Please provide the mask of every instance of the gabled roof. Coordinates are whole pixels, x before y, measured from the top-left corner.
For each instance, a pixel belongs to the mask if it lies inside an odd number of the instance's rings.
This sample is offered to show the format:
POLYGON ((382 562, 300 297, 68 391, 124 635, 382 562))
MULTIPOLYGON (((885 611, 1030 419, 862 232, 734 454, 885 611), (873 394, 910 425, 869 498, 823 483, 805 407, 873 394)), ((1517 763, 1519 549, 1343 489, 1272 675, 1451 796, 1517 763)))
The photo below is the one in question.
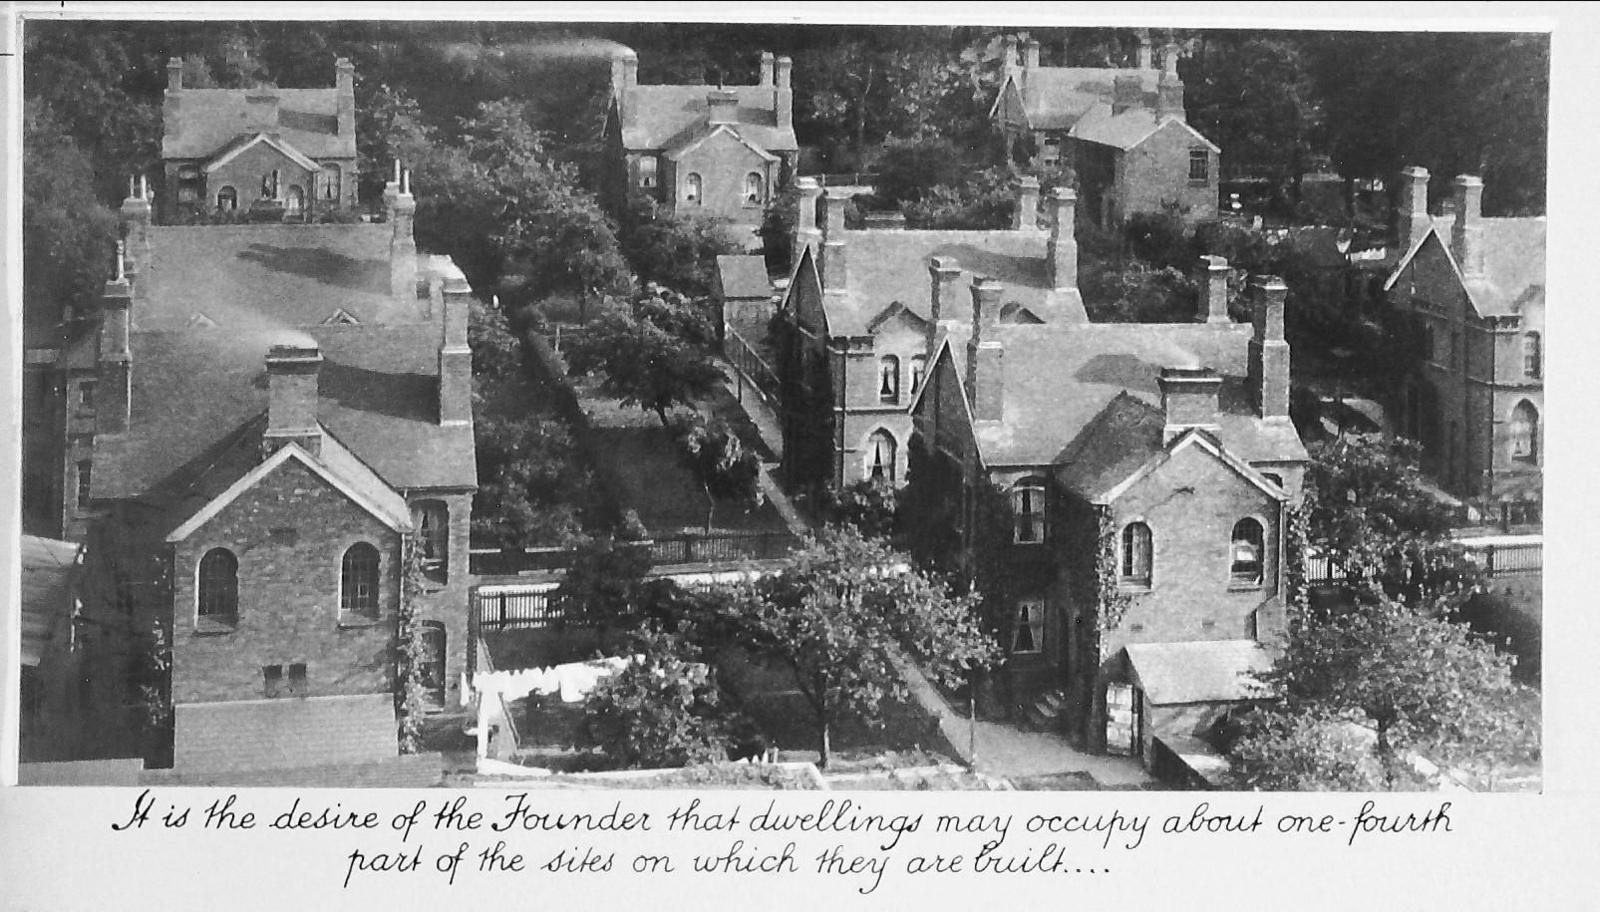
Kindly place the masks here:
POLYGON ((1184 449, 1195 448, 1203 450, 1221 462, 1241 478, 1275 500, 1286 501, 1289 497, 1282 487, 1271 482, 1250 466, 1228 452, 1211 432, 1196 427, 1184 431, 1159 450, 1150 461, 1106 491, 1092 499, 1102 502, 1111 502, 1184 449))
POLYGON ((292 145, 272 133, 258 132, 253 135, 245 134, 226 146, 215 156, 203 166, 202 170, 208 174, 226 165, 245 151, 259 144, 266 144, 308 171, 317 172, 321 170, 318 164, 295 149, 292 145))
POLYGON ((700 133, 691 135, 680 144, 668 150, 665 156, 670 160, 676 161, 703 145, 715 137, 721 135, 729 136, 763 160, 769 162, 779 161, 777 157, 744 137, 737 126, 728 124, 707 124, 700 133))
POLYGON ((409 511, 403 498, 333 439, 324 437, 322 458, 314 457, 296 443, 287 443, 266 459, 239 478, 225 490, 188 518, 165 538, 168 543, 185 540, 268 475, 290 460, 298 462, 389 528, 401 532, 410 531, 409 511))
MULTIPOLYGON (((679 147, 698 133, 707 122, 709 111, 706 95, 716 87, 705 85, 637 85, 623 89, 621 134, 623 147, 630 151, 663 151, 679 147)), ((793 128, 778 126, 774 109, 775 88, 771 86, 730 86, 723 89, 738 96, 735 116, 740 136, 748 142, 770 152, 798 151, 798 144, 793 128)))
POLYGON ((774 293, 774 287, 767 272, 765 258, 760 255, 717 255, 716 260, 718 283, 725 299, 770 299, 774 293))
POLYGON ((1479 316, 1519 314, 1530 305, 1543 300, 1546 280, 1547 225, 1544 217, 1512 218, 1481 218, 1481 242, 1484 255, 1484 276, 1468 278, 1464 276, 1448 245, 1454 218, 1435 218, 1428 230, 1401 258, 1384 284, 1384 291, 1391 290, 1399 277, 1425 247, 1435 242, 1453 271, 1479 316))
POLYGON ((272 132, 304 155, 316 159, 356 157, 355 131, 339 132, 339 97, 337 88, 261 89, 186 89, 167 93, 163 110, 164 129, 161 154, 163 159, 207 159, 244 133, 272 132), (275 127, 263 131, 264 121, 275 120, 275 127), (276 109, 272 118, 262 116, 276 109))
POLYGON ((875 332, 886 323, 897 316, 903 315, 913 325, 919 327, 925 327, 929 321, 919 316, 903 303, 898 301, 887 306, 868 322, 867 327, 868 332, 875 332))
POLYGON ((1003 95, 1006 84, 1015 84, 1022 98, 1025 114, 1033 130, 1068 130, 1097 103, 1110 100, 1113 96, 1115 80, 1118 76, 1139 76, 1145 106, 1153 109, 1156 105, 1161 73, 1160 69, 1117 68, 1106 67, 1036 67, 1014 71, 1008 75, 1000 90, 1003 95))
POLYGON ((1212 151, 1220 154, 1221 149, 1186 122, 1174 116, 1158 116, 1155 111, 1147 108, 1131 108, 1119 114, 1112 114, 1112 106, 1108 103, 1101 103, 1094 106, 1076 122, 1069 134, 1073 138, 1126 151, 1136 148, 1161 130, 1174 129, 1183 131, 1212 151))
POLYGON ((1147 699, 1154 705, 1174 705, 1268 698, 1273 694, 1254 677, 1271 668, 1277 655, 1254 640, 1229 640, 1223 641, 1151 643, 1130 644, 1124 647, 1134 674, 1147 699))

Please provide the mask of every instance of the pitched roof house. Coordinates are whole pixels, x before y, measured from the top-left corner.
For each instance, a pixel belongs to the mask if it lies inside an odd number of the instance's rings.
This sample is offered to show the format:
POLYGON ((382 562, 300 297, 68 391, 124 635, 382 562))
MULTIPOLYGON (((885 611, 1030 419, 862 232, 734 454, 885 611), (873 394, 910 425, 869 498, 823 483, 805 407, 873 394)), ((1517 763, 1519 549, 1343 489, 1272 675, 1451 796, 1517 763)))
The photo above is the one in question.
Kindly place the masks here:
POLYGON ((638 56, 631 50, 623 50, 612 60, 612 97, 606 130, 615 172, 612 193, 618 206, 638 192, 656 201, 667 213, 716 215, 750 230, 752 243, 766 205, 791 177, 798 152, 792 117, 791 59, 763 52, 757 86, 640 85, 637 80, 638 56))

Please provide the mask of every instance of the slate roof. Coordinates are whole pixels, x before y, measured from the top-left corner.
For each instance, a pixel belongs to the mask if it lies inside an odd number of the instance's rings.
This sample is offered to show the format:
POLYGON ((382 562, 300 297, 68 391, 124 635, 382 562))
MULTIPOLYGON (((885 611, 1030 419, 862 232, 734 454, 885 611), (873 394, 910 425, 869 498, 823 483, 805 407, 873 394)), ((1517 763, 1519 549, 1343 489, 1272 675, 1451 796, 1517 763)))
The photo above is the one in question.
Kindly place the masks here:
MULTIPOLYGON (((179 773, 221 770, 254 770, 363 762, 398 756, 394 701, 391 693, 341 696, 321 696, 175 705, 175 747, 174 770, 179 773)), ((315 687, 317 667, 311 666, 309 679, 315 687)))
POLYGON ((341 135, 338 128, 338 92, 337 88, 186 89, 166 94, 163 112, 162 158, 167 159, 208 159, 242 135, 268 132, 311 158, 353 158, 357 154, 354 130, 341 135), (271 127, 262 116, 274 106, 267 98, 275 99, 276 125, 271 127))
POLYGON ((1253 640, 1216 641, 1130 644, 1124 647, 1138 683, 1152 704, 1173 705, 1266 698, 1270 694, 1250 676, 1271 668, 1275 654, 1253 640))
POLYGON ((80 546, 76 543, 24 535, 20 537, 22 640, 21 656, 24 665, 37 666, 40 662, 45 646, 64 620, 71 617, 80 546))
POLYGON ((1161 118, 1150 108, 1132 108, 1114 116, 1110 103, 1103 102, 1093 106, 1075 123, 1069 134, 1073 138, 1126 151, 1133 149, 1169 124, 1174 124, 1208 146, 1212 151, 1220 153, 1221 149, 1184 121, 1170 115, 1161 118))
POLYGON ((1069 129, 1095 105, 1112 97, 1117 76, 1138 75, 1142 84, 1145 106, 1152 109, 1156 106, 1161 73, 1159 69, 1120 68, 1037 67, 1017 72, 1014 78, 1021 92, 1025 110, 1032 128, 1040 130, 1069 129))
POLYGON ((1047 322, 1080 322, 1088 320, 1076 288, 1054 291, 1045 264, 1049 234, 1041 230, 939 231, 906 230, 861 230, 844 232, 849 294, 825 297, 830 332, 836 335, 864 334, 878 315, 897 303, 923 321, 931 318, 931 280, 928 263, 932 256, 953 257, 963 271, 956 283, 954 319, 971 322, 971 282, 976 275, 994 278, 1006 286, 1001 306, 1016 301, 1047 322))
POLYGON ((759 255, 718 255, 716 259, 719 286, 725 299, 770 299, 775 291, 766 269, 765 258, 759 255))
POLYGON ((1121 449, 1141 465, 1162 446, 1160 429, 1146 413, 1123 401, 1105 419, 1105 438, 1085 430, 1120 396, 1160 409, 1159 372, 1162 367, 1208 366, 1224 377, 1219 396, 1219 437, 1229 453, 1248 463, 1305 460, 1306 452, 1291 422, 1260 419, 1253 408, 1246 385, 1249 324, 1161 324, 1107 323, 1068 325, 1001 325, 996 332, 1004 348, 1004 418, 998 422, 978 422, 973 430, 986 465, 1050 465, 1074 456, 1085 461, 1081 482, 1088 489, 1118 467, 1121 449), (1079 440, 1095 439, 1093 450, 1079 440))
MULTIPOLYGON (((203 314, 227 331, 249 331, 293 325, 316 325, 342 308, 363 323, 392 322, 417 317, 398 313, 390 293, 390 245, 393 229, 387 224, 267 225, 167 226, 150 228, 151 264, 137 279, 134 327, 140 330, 176 329, 188 326, 196 314, 203 314)), ((434 256, 418 255, 419 279, 437 268, 434 256)))
MULTIPOLYGON (((674 149, 698 138, 707 122, 708 112, 707 94, 716 88, 706 85, 637 85, 624 89, 622 101, 622 142, 625 149, 632 151, 664 151, 674 149)), ((779 128, 774 109, 775 89, 771 86, 728 86, 724 90, 738 95, 734 127, 742 138, 770 152, 798 151, 798 143, 792 127, 779 128)))
POLYGON ((439 327, 435 322, 392 326, 314 326, 299 330, 237 330, 225 328, 133 334, 132 411, 129 432, 97 436, 93 495, 97 498, 143 497, 165 503, 182 496, 196 510, 259 461, 259 443, 268 397, 265 358, 271 345, 312 336, 324 357, 319 376, 319 420, 357 458, 394 487, 468 487, 477 484, 472 426, 437 424, 439 327))
MULTIPOLYGON (((1483 230, 1480 241, 1483 247, 1485 274, 1483 278, 1462 279, 1463 287, 1480 316, 1517 314, 1531 303, 1544 300, 1546 276, 1547 223, 1544 217, 1520 218, 1481 218, 1483 230)), ((1454 219, 1452 215, 1433 219, 1431 229, 1396 265, 1386 287, 1391 287, 1395 279, 1433 236, 1448 254, 1454 219)), ((1451 256, 1450 261, 1459 276, 1459 267, 1451 256)))

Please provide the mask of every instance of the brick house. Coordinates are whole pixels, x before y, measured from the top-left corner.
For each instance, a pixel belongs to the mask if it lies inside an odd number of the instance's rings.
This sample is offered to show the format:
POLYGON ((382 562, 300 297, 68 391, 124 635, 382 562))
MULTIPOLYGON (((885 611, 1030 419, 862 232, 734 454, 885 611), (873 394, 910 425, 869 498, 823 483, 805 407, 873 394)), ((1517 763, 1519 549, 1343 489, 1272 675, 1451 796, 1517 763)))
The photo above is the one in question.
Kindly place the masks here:
POLYGON ((1070 190, 1049 200, 1049 229, 1038 228, 1039 182, 1026 176, 1017 184, 1017 215, 1010 230, 910 230, 891 228, 846 229, 843 222, 848 190, 829 190, 821 201, 821 225, 816 216, 822 191, 811 178, 801 178, 792 276, 779 310, 783 320, 775 357, 782 391, 785 475, 800 487, 843 486, 875 477, 900 486, 905 481, 912 426, 910 407, 924 380, 935 341, 947 334, 962 340, 970 329, 970 312, 960 305, 977 271, 1002 277, 1009 283, 999 318, 1005 325, 1087 322, 1076 280, 1077 261, 1070 190))
POLYGON ((1428 171, 1413 166, 1401 175, 1398 239, 1406 251, 1383 286, 1389 305, 1408 323, 1418 347, 1416 367, 1400 391, 1396 411, 1400 432, 1424 444, 1424 468, 1449 492, 1477 506, 1488 519, 1511 523, 1538 523, 1541 514, 1544 449, 1543 405, 1546 219, 1542 218, 1484 218, 1481 214, 1482 180, 1465 174, 1454 179, 1453 216, 1434 218, 1427 213, 1428 171))
POLYGON ((336 79, 334 88, 198 89, 183 86, 183 61, 173 57, 168 64, 168 85, 164 97, 161 153, 164 187, 158 206, 162 219, 175 222, 184 211, 235 213, 255 219, 305 219, 323 211, 355 208, 357 199, 357 162, 353 64, 342 58, 335 62, 336 79))
POLYGON ((1207 257, 1200 310, 1194 322, 1180 324, 1006 323, 1000 308, 1010 289, 988 277, 971 284, 971 332, 967 338, 943 337, 933 355, 926 383, 911 406, 915 426, 903 518, 917 540, 914 551, 971 580, 985 595, 991 620, 1009 654, 998 681, 1004 710, 1023 711, 1037 726, 1064 728, 1094 747, 1147 756, 1155 736, 1169 743, 1200 737, 1227 707, 1249 698, 1240 673, 1266 665, 1283 628, 1287 517, 1299 498, 1307 454, 1288 416, 1289 348, 1283 334, 1284 285, 1273 276, 1253 279, 1254 324, 1234 324, 1227 316, 1227 262, 1207 257))
POLYGON ((605 132, 614 174, 610 195, 617 206, 637 192, 655 201, 664 212, 675 215, 702 214, 723 218, 749 233, 752 246, 760 245, 753 232, 760 226, 766 205, 781 191, 793 173, 798 151, 792 116, 791 60, 763 52, 757 86, 639 85, 637 79, 638 57, 627 49, 612 59, 612 96, 605 132))
POLYGON ((1178 46, 1169 44, 1164 51, 1162 69, 1155 68, 1149 36, 1141 31, 1137 67, 1042 67, 1040 42, 1026 39, 1019 61, 1017 39, 1009 37, 1004 42, 1004 78, 990 114, 1011 152, 1019 140, 1032 142, 1032 167, 1040 170, 1071 169, 1085 217, 1101 227, 1119 226, 1134 213, 1173 213, 1189 224, 1217 217, 1221 149, 1186 122, 1183 84, 1177 72, 1178 46))
POLYGON ((386 221, 378 224, 152 226, 150 199, 136 194, 122 205, 126 251, 104 293, 98 326, 72 342, 62 361, 69 408, 63 515, 72 537, 89 542, 91 583, 121 594, 133 630, 161 623, 171 634, 176 766, 197 769, 324 763, 393 754, 397 745, 393 685, 405 544, 414 545, 423 572, 415 609, 429 653, 425 677, 437 704, 457 699, 454 684, 467 669, 468 533, 476 481, 467 324, 472 291, 449 258, 416 253, 409 173, 385 193, 386 221))

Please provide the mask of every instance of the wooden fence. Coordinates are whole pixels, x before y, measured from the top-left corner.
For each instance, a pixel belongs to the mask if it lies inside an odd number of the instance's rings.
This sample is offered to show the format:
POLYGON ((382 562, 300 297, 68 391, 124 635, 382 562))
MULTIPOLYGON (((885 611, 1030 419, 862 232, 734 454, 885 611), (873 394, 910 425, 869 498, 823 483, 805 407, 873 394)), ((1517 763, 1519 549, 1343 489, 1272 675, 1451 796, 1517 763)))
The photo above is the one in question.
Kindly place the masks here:
MULTIPOLYGON (((1465 549, 1468 558, 1483 568, 1489 578, 1542 572, 1542 541, 1494 545, 1484 544, 1467 545, 1465 549)), ((1305 579, 1308 584, 1320 585, 1345 581, 1348 577, 1348 571, 1342 563, 1329 555, 1310 551, 1305 558, 1305 579)))
POLYGON ((741 393, 745 382, 753 387, 772 409, 780 411, 780 381, 776 372, 755 347, 731 326, 726 326, 723 341, 723 354, 740 375, 741 393))
MULTIPOLYGON (((639 542, 637 546, 647 549, 654 567, 692 564, 731 562, 783 558, 799 541, 789 531, 720 531, 711 533, 691 532, 657 537, 639 542)), ((543 548, 525 550, 475 549, 471 553, 471 573, 482 576, 512 576, 520 574, 564 570, 573 564, 575 551, 562 548, 543 548)))

